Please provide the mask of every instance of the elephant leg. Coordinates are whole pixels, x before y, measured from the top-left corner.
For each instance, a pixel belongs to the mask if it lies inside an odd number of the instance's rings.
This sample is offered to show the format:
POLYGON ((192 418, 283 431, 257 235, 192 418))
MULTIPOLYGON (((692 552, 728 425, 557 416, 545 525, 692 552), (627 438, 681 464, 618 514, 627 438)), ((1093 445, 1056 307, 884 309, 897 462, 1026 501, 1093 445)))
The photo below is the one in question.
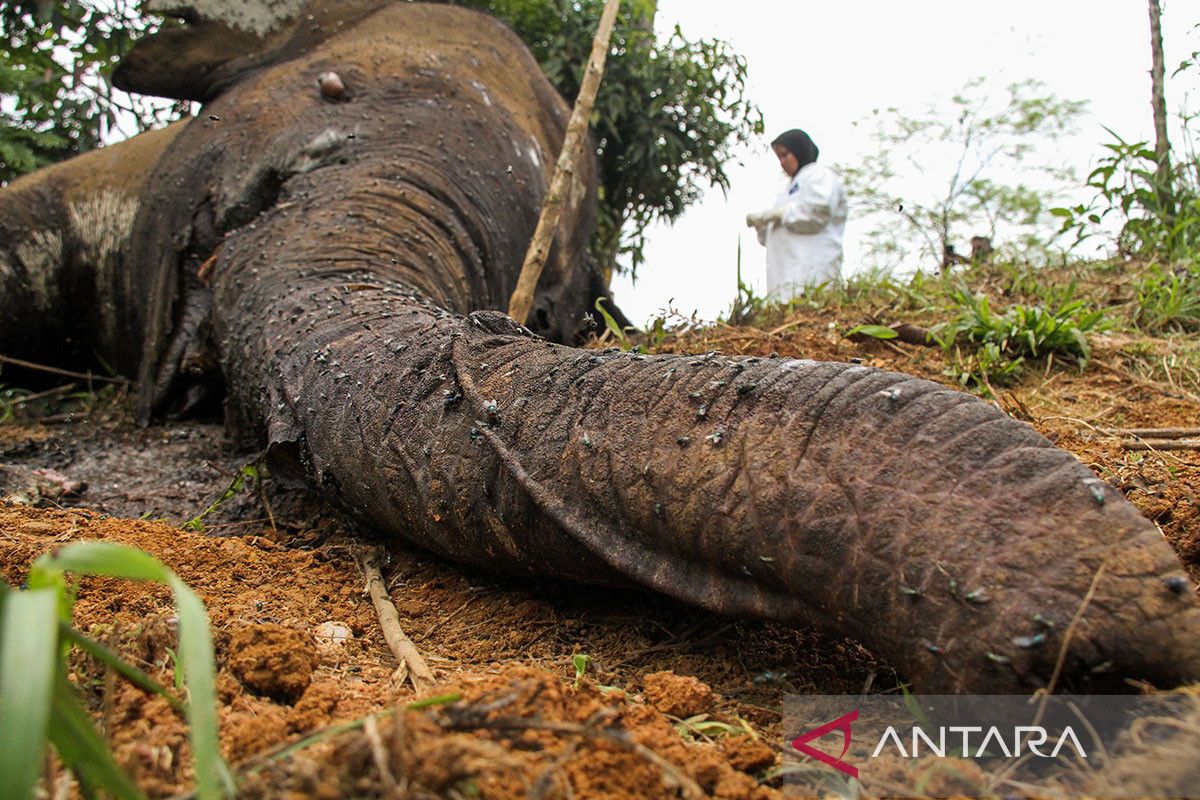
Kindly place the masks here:
POLYGON ((973 397, 927 381, 861 366, 793 360, 600 353, 556 345, 532 336, 495 311, 461 317, 440 309, 388 274, 385 260, 319 266, 304 241, 325 241, 340 217, 334 208, 306 217, 304 237, 282 236, 288 221, 271 215, 227 240, 214 281, 214 320, 234 400, 266 431, 271 447, 296 449, 313 483, 369 525, 467 563, 594 582, 639 584, 723 613, 803 621, 856 638, 886 657, 924 692, 1010 692, 1042 685, 1051 674, 1074 615, 1065 674, 1068 686, 1096 690, 1132 677, 1167 686, 1200 676, 1200 612, 1177 558, 1154 527, 1109 486, 1037 433, 973 397))

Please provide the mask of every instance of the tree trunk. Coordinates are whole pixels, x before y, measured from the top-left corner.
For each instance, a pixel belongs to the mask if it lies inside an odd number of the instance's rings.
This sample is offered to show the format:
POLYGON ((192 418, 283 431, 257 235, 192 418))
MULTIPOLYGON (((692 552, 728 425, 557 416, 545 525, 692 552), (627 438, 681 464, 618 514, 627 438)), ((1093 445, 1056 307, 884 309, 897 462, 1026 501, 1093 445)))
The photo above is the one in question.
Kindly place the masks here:
POLYGON ((532 309, 534 294, 569 195, 571 184, 575 179, 576 163, 587 135, 588 124, 602 77, 612 32, 620 0, 608 0, 599 23, 593 43, 593 47, 578 96, 567 128, 556 168, 543 204, 538 223, 524 261, 517 285, 510 299, 508 314, 521 324, 525 324, 532 309))
POLYGON ((1151 75, 1152 83, 1152 104, 1154 117, 1155 139, 1155 157, 1157 165, 1155 180, 1155 186, 1159 207, 1159 213, 1164 223, 1170 226, 1173 216, 1173 193, 1170 166, 1170 149, 1167 126, 1167 110, 1165 98, 1165 73, 1161 24, 1161 10, 1159 0, 1149 0, 1150 29, 1151 35, 1152 63, 1151 75))

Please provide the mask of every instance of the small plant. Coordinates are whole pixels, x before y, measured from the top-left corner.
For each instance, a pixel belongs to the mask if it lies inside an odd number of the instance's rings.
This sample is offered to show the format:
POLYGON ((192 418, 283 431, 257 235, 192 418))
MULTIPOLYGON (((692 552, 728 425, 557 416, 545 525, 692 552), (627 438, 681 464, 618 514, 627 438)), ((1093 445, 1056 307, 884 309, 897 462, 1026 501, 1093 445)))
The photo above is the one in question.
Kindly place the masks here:
POLYGON ((737 295, 727 315, 727 320, 730 325, 736 326, 751 325, 762 318, 767 306, 766 298, 756 295, 751 286, 743 281, 742 274, 742 255, 741 240, 739 236, 737 246, 736 269, 737 295))
POLYGON ((1083 368, 1091 356, 1086 333, 1103 328, 1107 323, 1101 310, 1087 310, 1083 300, 1070 300, 1071 290, 1066 293, 1067 299, 1051 311, 1039 306, 1012 305, 1002 315, 993 311, 986 296, 972 294, 963 286, 951 293, 951 300, 961 311, 955 319, 935 327, 932 334, 952 358, 947 372, 958 379, 962 385, 991 393, 991 384, 1004 385, 1018 378, 1026 361, 1059 355, 1071 358, 1083 368), (964 343, 970 350, 966 357, 961 353, 964 343))
POLYGON ((1185 143, 1182 156, 1165 175, 1159 172, 1156 155, 1147 141, 1128 142, 1109 129, 1114 141, 1104 144, 1106 153, 1089 176, 1087 186, 1097 192, 1091 203, 1050 210, 1063 220, 1060 233, 1074 233, 1076 244, 1094 236, 1106 234, 1105 221, 1111 217, 1120 224, 1116 239, 1117 249, 1123 255, 1162 255, 1171 258, 1188 258, 1200 253, 1200 164, 1190 132, 1194 115, 1184 115, 1185 143))
POLYGON ((201 513, 183 523, 182 527, 186 530, 202 533, 206 529, 202 519, 220 508, 226 502, 234 497, 245 488, 247 480, 253 481, 258 486, 265 475, 265 469, 261 468, 255 464, 247 464, 242 466, 219 497, 215 500, 201 513))
POLYGON ((7 423, 13 421, 16 417, 17 408, 23 404, 24 400, 30 393, 24 390, 0 385, 0 424, 7 423))
POLYGON ((955 347, 948 353, 949 363, 943 374, 956 380, 964 387, 981 393, 986 397, 995 397, 993 386, 1006 386, 1016 381, 1022 373, 1025 357, 1012 357, 1004 355, 995 343, 988 343, 977 349, 964 354, 960 348, 955 347))
POLYGON ((622 350, 629 351, 632 346, 626 331, 619 324, 612 314, 605 309, 602 302, 603 298, 598 297, 595 301, 594 306, 603 319, 605 324, 606 329, 614 338, 618 343, 622 350))
POLYGON ((1187 270, 1168 270, 1155 265, 1138 284, 1134 317, 1137 325, 1148 332, 1185 331, 1200 331, 1200 265, 1187 270))
POLYGON ((963 341, 979 345, 990 343, 997 345, 1000 352, 1024 357, 1041 358, 1054 354, 1069 355, 1084 365, 1091 355, 1086 333, 1105 327, 1104 311, 1086 310, 1084 300, 1067 300, 1051 311, 1042 306, 1012 305, 1002 315, 993 312, 986 296, 973 294, 963 286, 952 293, 952 302, 963 311, 956 319, 937 327, 937 337, 944 347, 963 341))
POLYGON ((591 659, 590 655, 584 654, 575 654, 572 659, 575 672, 575 677, 573 685, 574 688, 579 688, 580 682, 585 675, 591 663, 591 659))
POLYGON ((0 797, 32 798, 44 763, 43 752, 47 741, 54 747, 62 764, 74 774, 85 797, 96 797, 101 791, 122 800, 137 800, 144 796, 117 764, 68 680, 68 655, 75 646, 135 685, 159 695, 188 718, 199 799, 212 800, 233 795, 233 780, 219 752, 213 651, 207 616, 202 602, 174 573, 145 552, 112 543, 75 542, 43 556, 31 566, 25 591, 16 591, 0 580, 0 797), (186 701, 100 643, 74 629, 71 620, 76 591, 65 575, 69 573, 165 583, 173 591, 179 622, 179 661, 187 688, 186 701))

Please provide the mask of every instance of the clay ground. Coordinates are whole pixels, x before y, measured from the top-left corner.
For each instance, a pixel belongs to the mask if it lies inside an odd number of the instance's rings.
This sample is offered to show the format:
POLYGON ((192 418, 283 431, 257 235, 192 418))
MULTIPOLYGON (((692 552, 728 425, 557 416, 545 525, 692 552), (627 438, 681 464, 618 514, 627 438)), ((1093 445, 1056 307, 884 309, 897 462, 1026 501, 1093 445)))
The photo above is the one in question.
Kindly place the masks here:
MULTIPOLYGON (((31 559, 66 541, 102 539, 133 544, 159 557, 202 595, 212 620, 219 669, 222 739, 226 757, 242 776, 245 797, 372 797, 605 798, 670 797, 771 798, 783 795, 785 734, 778 709, 783 694, 893 691, 898 680, 882 660, 853 643, 794 628, 718 618, 655 596, 461 571, 422 552, 394 547, 384 572, 403 627, 436 672, 438 687, 420 696, 459 694, 463 700, 418 711, 392 711, 419 698, 397 675, 354 557, 370 537, 348 527, 334 508, 268 480, 249 484, 202 519, 204 533, 180 529, 218 499, 240 468, 256 459, 252 443, 230 441, 217 423, 178 422, 141 430, 132 425, 120 392, 63 416, 63 396, 21 403, 15 420, 0 426, 0 463, 54 469, 88 487, 76 497, 42 497, 37 506, 0 504, 0 564, 7 582, 20 586, 31 559), (591 663, 579 681, 573 657, 585 654, 591 663), (355 723, 339 736, 330 726, 355 723), (315 741, 285 749, 315 732, 315 741)), ((1042 363, 1015 386, 997 391, 996 402, 1071 452, 1120 489, 1161 529, 1200 580, 1200 451, 1129 451, 1112 429, 1200 426, 1200 389, 1196 364, 1183 356, 1197 339, 1110 333, 1093 337, 1094 358, 1087 370, 1042 363)), ((851 360, 949 382, 941 349, 892 342, 847 340, 841 332, 890 310, 862 305, 798 309, 762 327, 682 329, 668 335, 658 350, 851 360)), ((120 760, 153 798, 190 789, 186 727, 164 702, 123 684, 92 662, 76 659, 73 679, 86 696, 120 760)), ((167 590, 111 580, 84 580, 74 621, 169 683, 173 667, 173 611, 167 590)), ((809 781, 807 793, 828 795, 838 789, 809 781)))

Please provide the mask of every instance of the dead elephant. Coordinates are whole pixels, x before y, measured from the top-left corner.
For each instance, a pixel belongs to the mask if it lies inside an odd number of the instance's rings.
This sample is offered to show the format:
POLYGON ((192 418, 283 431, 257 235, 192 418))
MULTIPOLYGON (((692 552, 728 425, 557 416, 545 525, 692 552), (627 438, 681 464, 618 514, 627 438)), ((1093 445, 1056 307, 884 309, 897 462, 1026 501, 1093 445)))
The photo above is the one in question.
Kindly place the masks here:
MULTIPOLYGON (((230 401, 276 456, 369 525, 462 562, 590 582, 637 583, 719 612, 800 621, 856 637, 889 659, 924 692, 1020 692, 1047 682, 1077 611, 1060 685, 1097 691, 1132 677, 1168 686, 1200 676, 1200 608, 1178 560, 1155 528, 1106 483, 1036 433, 970 396, 925 381, 855 365, 750 358, 645 356, 562 347, 602 285, 581 259, 587 228, 567 231, 539 288, 533 334, 493 310, 507 303, 561 137, 567 111, 512 33, 484 16, 443 5, 317 2, 296 10, 263 36, 233 32, 206 9, 188 13, 189 25, 139 44, 117 76, 127 87, 206 101, 204 111, 176 134, 148 174, 132 224, 115 236, 128 280, 96 283, 97 302, 115 302, 124 325, 96 340, 111 361, 139 373, 141 413, 148 415, 198 386, 224 385, 230 401)), ((53 279, 90 258, 87 243, 60 236, 55 258, 26 259, 27 243, 48 240, 53 229, 19 214, 39 176, 0 195, 4 292, 53 279)), ((0 344, 13 349, 32 335, 7 315, 0 344)))

